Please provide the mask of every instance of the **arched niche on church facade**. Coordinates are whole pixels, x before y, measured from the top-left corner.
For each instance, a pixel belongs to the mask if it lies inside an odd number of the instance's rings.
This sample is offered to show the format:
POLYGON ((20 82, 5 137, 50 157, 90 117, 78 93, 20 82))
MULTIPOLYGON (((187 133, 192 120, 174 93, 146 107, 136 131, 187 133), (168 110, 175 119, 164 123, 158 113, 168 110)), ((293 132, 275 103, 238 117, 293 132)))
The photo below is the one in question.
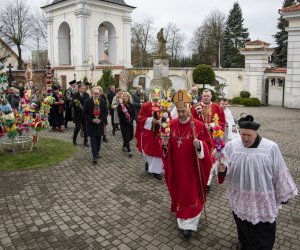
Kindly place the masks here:
POLYGON ((117 34, 115 26, 111 23, 107 21, 105 21, 100 24, 98 28, 98 63, 101 64, 108 64, 117 65, 117 34))
POLYGON ((60 24, 58 31, 58 49, 59 65, 71 65, 71 32, 69 24, 66 22, 64 22, 60 24))

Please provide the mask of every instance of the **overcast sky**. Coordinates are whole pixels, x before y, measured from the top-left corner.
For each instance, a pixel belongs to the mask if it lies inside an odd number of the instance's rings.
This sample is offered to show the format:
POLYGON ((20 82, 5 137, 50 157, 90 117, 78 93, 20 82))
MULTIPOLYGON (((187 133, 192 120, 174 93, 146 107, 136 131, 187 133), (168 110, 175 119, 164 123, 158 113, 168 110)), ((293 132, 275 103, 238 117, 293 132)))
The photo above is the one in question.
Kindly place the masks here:
MULTIPOLYGON (((202 22, 207 15, 213 10, 217 9, 224 13, 227 16, 235 1, 237 0, 125 0, 126 3, 136 7, 132 14, 133 21, 139 21, 146 17, 152 17, 157 30, 161 27, 165 26, 168 22, 174 22, 177 26, 186 37, 186 44, 192 36, 195 29, 202 24, 202 22)), ((282 6, 283 0, 238 0, 243 13, 244 21, 244 27, 248 28, 250 38, 253 40, 258 39, 271 43, 271 46, 276 46, 273 36, 277 31, 277 20, 279 16, 278 11, 282 6)), ((46 0, 27 0, 28 3, 36 8, 41 6, 46 0)))

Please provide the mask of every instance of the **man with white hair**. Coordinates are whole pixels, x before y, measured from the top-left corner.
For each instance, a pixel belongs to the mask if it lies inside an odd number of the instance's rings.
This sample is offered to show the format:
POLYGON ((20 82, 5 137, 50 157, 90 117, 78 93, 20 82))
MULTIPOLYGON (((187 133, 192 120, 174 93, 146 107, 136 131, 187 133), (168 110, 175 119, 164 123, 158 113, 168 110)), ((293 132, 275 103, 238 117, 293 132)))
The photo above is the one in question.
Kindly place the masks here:
POLYGON ((241 138, 230 141, 225 148, 225 153, 226 157, 223 163, 218 165, 218 177, 219 183, 223 183, 225 176, 228 178, 229 184, 227 194, 234 218, 236 222, 239 241, 237 249, 258 249, 271 250, 275 241, 276 227, 276 218, 281 205, 286 203, 297 195, 298 191, 286 165, 279 148, 275 142, 261 137, 257 131, 260 126, 250 114, 238 120, 241 138))
POLYGON ((105 119, 107 119, 108 112, 105 101, 100 97, 100 93, 102 89, 101 87, 94 87, 92 90, 92 97, 86 100, 83 107, 83 112, 87 128, 88 136, 90 137, 90 141, 92 150, 93 160, 93 164, 97 164, 97 159, 101 158, 100 157, 101 137, 104 133, 105 119))
POLYGON ((191 95, 194 101, 195 100, 198 102, 200 102, 202 97, 199 93, 199 88, 197 86, 193 86, 191 89, 191 95))

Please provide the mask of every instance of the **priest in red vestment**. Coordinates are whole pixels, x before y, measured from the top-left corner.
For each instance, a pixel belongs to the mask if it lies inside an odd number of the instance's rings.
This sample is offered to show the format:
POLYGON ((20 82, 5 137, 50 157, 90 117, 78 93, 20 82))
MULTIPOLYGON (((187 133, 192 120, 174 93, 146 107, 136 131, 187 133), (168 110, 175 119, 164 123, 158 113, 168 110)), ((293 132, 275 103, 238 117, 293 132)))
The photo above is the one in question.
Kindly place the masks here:
POLYGON ((152 90, 150 101, 144 103, 141 108, 139 114, 138 119, 135 136, 136 140, 136 144, 139 151, 143 153, 143 155, 145 162, 145 170, 153 174, 154 178, 161 179, 161 176, 163 168, 160 132, 159 130, 160 126, 160 88, 154 88, 153 92, 152 90))
MULTIPOLYGON (((218 122, 224 132, 226 123, 224 111, 223 110, 218 104, 211 101, 212 95, 210 90, 209 89, 205 89, 202 94, 202 101, 200 102, 195 102, 194 100, 194 104, 192 108, 192 114, 194 118, 204 123, 206 128, 210 134, 210 136, 213 131, 213 129, 215 125, 214 122, 214 118, 215 114, 217 114, 219 118, 218 122)), ((210 186, 215 169, 215 165, 211 170, 211 171, 207 184, 207 192, 211 191, 210 190, 210 186)), ((212 155, 214 155, 216 151, 212 151, 212 155)), ((212 144, 213 144, 213 140, 212 140, 212 144)))
POLYGON ((171 198, 171 211, 176 213, 177 222, 179 227, 182 231, 185 238, 191 238, 191 231, 196 231, 200 217, 202 211, 206 200, 206 185, 212 164, 212 160, 210 155, 211 141, 210 136, 203 122, 197 120, 191 117, 190 112, 191 96, 184 90, 179 90, 174 97, 174 102, 177 108, 178 118, 170 120, 170 133, 169 140, 163 140, 163 160, 164 164, 165 178, 171 198), (191 124, 194 123, 194 132, 191 124))

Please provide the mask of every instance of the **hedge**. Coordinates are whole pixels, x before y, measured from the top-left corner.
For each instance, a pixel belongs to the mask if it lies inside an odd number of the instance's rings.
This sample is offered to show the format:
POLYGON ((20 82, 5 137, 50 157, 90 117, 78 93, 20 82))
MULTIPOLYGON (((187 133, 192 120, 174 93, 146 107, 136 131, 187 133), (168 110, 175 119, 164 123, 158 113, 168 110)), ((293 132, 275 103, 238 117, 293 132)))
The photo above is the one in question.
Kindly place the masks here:
POLYGON ((242 98, 242 104, 245 106, 260 106, 261 104, 260 100, 257 98, 242 98))
POLYGON ((232 97, 231 103, 234 104, 248 106, 260 106, 261 104, 260 100, 257 98, 248 98, 234 97, 233 99, 232 97))
POLYGON ((232 97, 231 103, 234 104, 240 104, 241 103, 241 99, 243 98, 239 97, 234 97, 233 99, 232 97))
POLYGON ((251 95, 250 92, 246 91, 241 91, 240 93, 240 97, 243 98, 250 98, 251 95))

